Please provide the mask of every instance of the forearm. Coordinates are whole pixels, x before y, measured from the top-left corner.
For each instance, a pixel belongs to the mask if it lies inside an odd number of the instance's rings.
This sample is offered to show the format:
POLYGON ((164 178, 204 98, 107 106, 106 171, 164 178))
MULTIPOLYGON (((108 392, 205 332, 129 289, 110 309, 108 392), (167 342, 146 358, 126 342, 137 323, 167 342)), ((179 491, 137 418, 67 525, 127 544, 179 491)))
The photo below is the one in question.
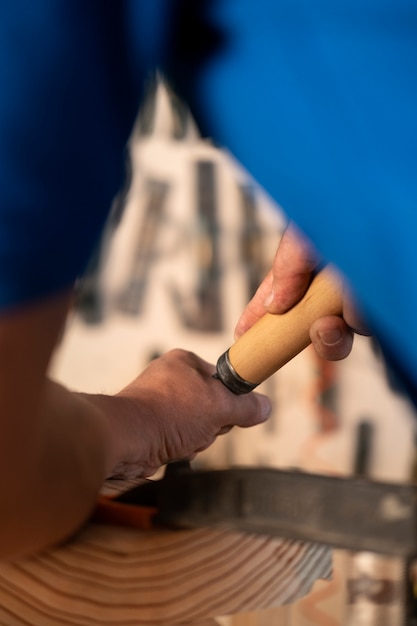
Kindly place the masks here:
POLYGON ((115 462, 115 453, 109 426, 104 413, 81 396, 71 393, 62 387, 48 381, 44 393, 38 430, 29 449, 22 450, 20 455, 13 454, 8 460, 6 452, 0 465, 7 459, 7 467, 1 467, 2 476, 7 478, 2 489, 2 516, 5 523, 1 523, 0 542, 0 558, 8 558, 43 548, 61 541, 74 533, 88 518, 94 506, 100 486, 115 462))
POLYGON ((46 375, 51 353, 56 344, 68 306, 68 298, 63 295, 0 317, 0 477, 0 500, 2 509, 0 519, 0 559, 12 558, 56 544, 71 536, 89 517, 104 479, 117 471, 126 475, 149 476, 161 466, 175 459, 188 458, 211 445, 217 436, 235 425, 246 427, 261 423, 268 417, 271 408, 268 399, 254 394, 235 396, 212 377, 215 367, 187 351, 175 350, 154 361, 134 380, 114 396, 71 393, 64 388, 47 380, 46 375))

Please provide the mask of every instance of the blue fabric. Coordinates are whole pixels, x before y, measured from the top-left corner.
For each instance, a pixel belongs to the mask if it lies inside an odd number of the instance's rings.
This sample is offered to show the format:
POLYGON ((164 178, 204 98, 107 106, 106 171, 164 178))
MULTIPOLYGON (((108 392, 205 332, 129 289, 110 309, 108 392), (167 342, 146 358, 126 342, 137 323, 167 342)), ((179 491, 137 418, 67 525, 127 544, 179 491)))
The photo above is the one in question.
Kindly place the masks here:
POLYGON ((309 236, 327 260, 335 262, 350 280, 368 318, 385 346, 417 381, 417 336, 416 331, 417 287, 417 2, 408 0, 215 0, 210 3, 209 20, 220 44, 217 53, 205 61, 198 77, 196 108, 203 108, 207 131, 235 154, 248 170, 309 236))
POLYGON ((0 307, 47 294, 72 284, 85 265, 97 239, 113 198, 123 180, 123 153, 139 103, 143 85, 150 67, 155 67, 164 30, 155 28, 154 10, 165 4, 156 0, 149 3, 106 0, 17 0, 0 5, 0 307))
POLYGON ((417 264, 416 226, 417 188, 417 4, 408 0, 201 0, 35 0, 15 0, 0 4, 0 307, 43 295, 71 284, 85 265, 123 175, 123 151, 138 106, 143 84, 151 70, 167 58, 166 70, 185 95, 203 129, 221 145, 228 147, 315 243, 326 259, 335 262, 350 280, 371 323, 382 341, 417 382, 417 346, 414 315, 417 308, 417 292, 414 275, 417 264))

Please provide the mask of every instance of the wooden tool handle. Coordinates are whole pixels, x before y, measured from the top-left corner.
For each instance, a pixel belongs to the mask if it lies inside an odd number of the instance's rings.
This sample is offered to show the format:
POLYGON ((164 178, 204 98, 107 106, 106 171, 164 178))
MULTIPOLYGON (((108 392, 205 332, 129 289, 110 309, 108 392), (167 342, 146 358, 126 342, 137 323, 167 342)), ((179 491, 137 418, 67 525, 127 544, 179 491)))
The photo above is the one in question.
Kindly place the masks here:
POLYGON ((326 268, 315 276, 308 290, 301 301, 284 314, 279 315, 267 313, 230 347, 228 351, 218 361, 218 377, 230 388, 236 393, 244 393, 250 390, 265 380, 311 343, 309 332, 312 323, 320 317, 327 315, 342 315, 342 294, 337 284, 331 276, 330 270, 326 268), (232 376, 240 380, 243 385, 241 390, 235 389, 226 381, 231 371, 232 376), (249 388, 243 389, 245 381, 249 388))

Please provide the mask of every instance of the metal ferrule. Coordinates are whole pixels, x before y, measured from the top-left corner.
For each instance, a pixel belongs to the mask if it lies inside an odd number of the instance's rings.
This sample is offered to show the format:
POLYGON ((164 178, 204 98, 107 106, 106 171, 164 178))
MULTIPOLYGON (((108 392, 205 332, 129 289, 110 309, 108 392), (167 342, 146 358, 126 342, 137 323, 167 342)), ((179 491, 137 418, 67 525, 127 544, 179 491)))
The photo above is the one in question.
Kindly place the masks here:
POLYGON ((216 377, 220 379, 223 384, 236 395, 242 395, 251 392, 259 383, 252 383, 241 378, 232 365, 229 358, 229 351, 225 351, 219 358, 217 362, 217 372, 216 377))

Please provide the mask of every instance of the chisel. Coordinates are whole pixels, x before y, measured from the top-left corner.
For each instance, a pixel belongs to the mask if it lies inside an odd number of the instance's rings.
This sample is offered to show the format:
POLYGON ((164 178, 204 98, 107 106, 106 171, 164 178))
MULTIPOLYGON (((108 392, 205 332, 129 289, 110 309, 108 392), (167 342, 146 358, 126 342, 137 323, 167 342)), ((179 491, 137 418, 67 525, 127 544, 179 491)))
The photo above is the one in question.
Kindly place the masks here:
POLYGON ((224 353, 218 359, 216 376, 233 392, 238 395, 250 392, 304 349, 311 343, 309 332, 313 322, 322 316, 342 314, 342 295, 341 290, 330 269, 326 267, 314 277, 303 298, 294 306, 283 314, 273 314, 267 313, 261 318, 224 353))

